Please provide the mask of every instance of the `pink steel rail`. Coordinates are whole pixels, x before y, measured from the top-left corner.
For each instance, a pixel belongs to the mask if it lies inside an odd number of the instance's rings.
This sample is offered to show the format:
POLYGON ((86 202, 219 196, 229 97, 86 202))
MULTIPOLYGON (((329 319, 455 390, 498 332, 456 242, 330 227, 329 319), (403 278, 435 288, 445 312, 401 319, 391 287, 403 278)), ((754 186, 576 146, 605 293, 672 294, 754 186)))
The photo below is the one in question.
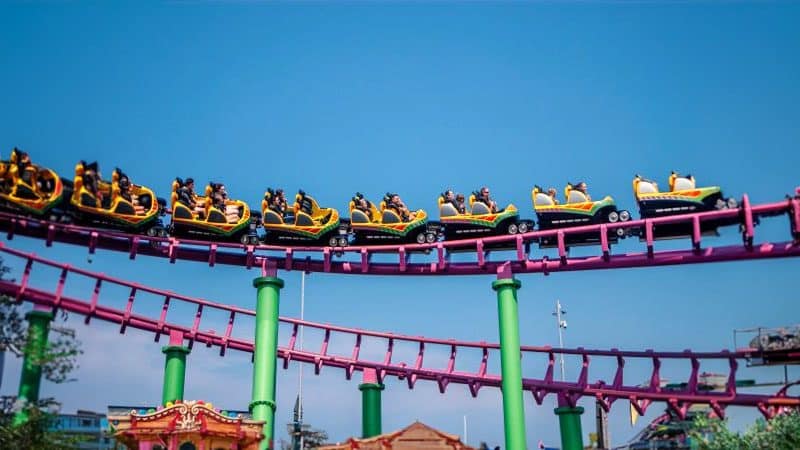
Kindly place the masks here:
POLYGON ((268 245, 253 245, 153 237, 51 222, 0 212, 0 229, 6 230, 8 239, 21 235, 44 239, 48 247, 55 241, 85 246, 93 254, 97 248, 126 252, 132 260, 139 254, 167 258, 173 263, 178 259, 206 262, 210 265, 223 264, 251 267, 259 265, 273 273, 276 269, 351 274, 406 275, 458 275, 493 274, 501 271, 509 273, 542 273, 546 275, 553 272, 671 265, 800 256, 800 187, 797 196, 780 202, 752 206, 746 194, 743 198, 741 208, 609 224, 594 225, 465 240, 420 244, 377 246, 327 247, 284 247, 268 245), (737 219, 742 227, 743 244, 718 247, 703 247, 702 226, 703 222, 737 219), (654 226, 668 224, 692 224, 691 247, 687 250, 655 251, 654 226), (755 225, 761 217, 784 215, 789 215, 791 237, 787 242, 753 244, 755 225), (643 252, 622 254, 612 253, 607 237, 609 231, 619 229, 640 230, 645 247, 643 252), (600 239, 598 256, 570 257, 567 243, 571 235, 597 233, 600 239), (543 254, 535 258, 528 248, 540 238, 556 238, 558 257, 553 259, 543 254), (501 245, 515 253, 509 261, 488 261, 490 247, 501 245), (474 261, 453 263, 449 260, 453 251, 474 253, 474 261), (395 254, 396 263, 372 263, 373 254, 395 254), (429 253, 427 262, 410 262, 411 253, 429 253), (335 260, 341 255, 355 255, 354 260, 335 260))
MULTIPOLYGON (((547 355, 547 364, 542 378, 523 378, 523 386, 540 405, 548 395, 554 394, 561 405, 575 405, 581 397, 595 398, 608 410, 617 399, 627 400, 643 415, 652 402, 664 402, 682 417, 693 404, 707 404, 722 418, 726 407, 731 405, 757 407, 768 419, 786 408, 800 408, 800 397, 788 395, 788 386, 771 395, 738 392, 736 385, 737 362, 754 354, 753 349, 743 352, 695 352, 691 351, 671 352, 571 349, 523 346, 522 355, 547 355), (704 392, 699 381, 701 360, 725 360, 729 368, 725 392, 704 392), (661 387, 661 365, 663 360, 677 360, 689 363, 691 370, 685 389, 672 390, 661 387), (558 353, 577 356, 583 361, 580 373, 575 381, 557 381, 554 377, 555 359, 558 353), (623 383, 626 360, 646 360, 652 368, 649 383, 644 386, 623 383), (593 358, 613 358, 617 364, 613 380, 609 383, 602 380, 590 381, 589 370, 593 358)), ((233 336, 237 317, 255 315, 254 311, 146 286, 73 267, 9 248, 0 243, 0 252, 26 261, 20 282, 0 280, 0 293, 14 297, 18 301, 28 301, 40 308, 60 309, 85 316, 85 324, 96 319, 119 324, 121 334, 130 328, 153 332, 156 341, 172 332, 181 332, 191 348, 195 342, 219 348, 222 357, 228 349, 253 352, 253 341, 233 336), (31 273, 37 265, 60 269, 60 275, 56 287, 51 289, 34 288, 30 284, 31 273), (129 291, 124 310, 100 304, 100 292, 106 285, 115 285, 129 291), (191 327, 167 322, 168 310, 179 302, 196 308, 191 327), (94 281, 94 288, 82 299, 64 295, 65 284, 77 276, 94 281), (153 296, 163 298, 159 317, 149 317, 133 310, 138 295, 143 292, 150 296, 137 304, 151 300, 153 296), (210 311, 223 312, 229 319, 218 332, 202 322, 204 314, 210 311)), ((389 376, 404 380, 411 390, 419 380, 437 383, 442 394, 451 383, 466 385, 472 396, 476 396, 482 387, 500 387, 500 375, 489 373, 488 365, 491 354, 497 359, 498 344, 429 338, 363 330, 285 318, 280 321, 292 329, 287 345, 279 346, 278 354, 286 368, 291 360, 313 365, 317 375, 324 366, 342 369, 349 380, 354 372, 375 369, 379 382, 389 376), (296 345, 300 326, 318 329, 324 336, 319 350, 298 349, 296 345), (458 355, 467 351, 479 351, 482 356, 474 372, 455 370, 458 355), (382 360, 368 360, 359 355, 365 340, 385 342, 385 352, 382 360), (449 354, 445 368, 425 365, 426 349, 446 348, 449 354), (395 348, 399 344, 411 345, 418 349, 413 364, 393 360, 395 348), (333 336, 340 343, 343 337, 354 343, 348 354, 332 354, 329 345, 333 336)))

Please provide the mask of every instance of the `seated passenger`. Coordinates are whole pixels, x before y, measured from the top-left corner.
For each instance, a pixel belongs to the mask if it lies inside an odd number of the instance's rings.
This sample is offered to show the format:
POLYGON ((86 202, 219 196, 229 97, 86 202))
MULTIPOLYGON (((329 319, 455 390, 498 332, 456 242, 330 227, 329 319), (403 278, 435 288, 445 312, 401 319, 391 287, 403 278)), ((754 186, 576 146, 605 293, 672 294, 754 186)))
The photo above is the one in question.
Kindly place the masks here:
POLYGON ((185 180, 180 186, 177 190, 178 197, 178 201, 189 208, 195 212, 197 212, 198 206, 196 199, 196 195, 194 191, 194 180, 190 177, 185 180))
POLYGON ((119 179, 118 184, 120 191, 120 196, 129 202, 134 203, 131 194, 131 184, 127 175, 122 174, 119 179))
POLYGON ((403 222, 407 222, 415 220, 416 216, 416 212, 411 212, 402 201, 398 194, 388 194, 389 200, 386 204, 387 208, 391 209, 396 212, 403 222))
POLYGON ((588 187, 587 183, 583 182, 579 182, 575 189, 582 193, 586 196, 587 201, 591 201, 591 198, 587 191, 588 187))
POLYGON ((287 213, 288 206, 283 189, 277 189, 271 199, 269 206, 270 209, 277 213, 282 217, 286 217, 287 213))
POLYGON ((35 170, 31 163, 29 155, 25 152, 20 151, 15 148, 18 153, 18 158, 17 165, 18 173, 23 182, 30 186, 35 188, 35 170))
POLYGON ((83 185, 91 194, 97 198, 98 203, 102 204, 103 200, 103 193, 99 190, 98 185, 100 177, 97 162, 93 162, 93 163, 86 165, 83 176, 83 185))
POLYGON ((495 213, 499 212, 495 201, 491 199, 490 194, 489 188, 485 186, 480 189, 479 194, 476 199, 476 201, 479 201, 485 204, 489 209, 491 213, 495 213))
POLYGON ((547 193, 548 197, 550 197, 553 205, 558 205, 559 201, 557 200, 556 195, 557 192, 555 188, 552 187, 548 189, 547 193))
POLYGON ((463 194, 459 194, 456 196, 452 190, 447 190, 444 195, 445 201, 453 206, 459 214, 465 214, 466 206, 465 208, 464 198, 463 194), (460 197, 460 202, 458 201, 460 197))
POLYGON ((238 207, 234 205, 228 205, 228 196, 224 184, 218 183, 212 183, 212 192, 211 199, 213 207, 220 210, 225 215, 226 219, 229 223, 234 223, 238 221, 239 217, 238 207))
POLYGON ((466 214, 466 208, 465 197, 462 193, 458 193, 456 196, 456 201, 455 206, 459 214, 466 214))
POLYGON ((357 196, 357 200, 355 203, 355 208, 360 211, 367 215, 367 217, 371 217, 371 209, 369 203, 363 196, 359 196, 358 198, 357 196))

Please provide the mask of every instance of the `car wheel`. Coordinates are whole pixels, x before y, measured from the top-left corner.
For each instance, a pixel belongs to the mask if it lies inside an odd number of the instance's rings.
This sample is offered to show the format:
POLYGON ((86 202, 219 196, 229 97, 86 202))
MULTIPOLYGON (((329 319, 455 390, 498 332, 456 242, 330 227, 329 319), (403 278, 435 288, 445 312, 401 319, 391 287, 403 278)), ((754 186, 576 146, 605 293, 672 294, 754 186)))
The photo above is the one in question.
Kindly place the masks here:
POLYGON ((341 247, 347 247, 349 244, 347 237, 343 236, 340 236, 338 240, 340 248, 341 247))
POLYGON ((515 223, 511 223, 510 225, 509 223, 507 230, 508 234, 514 235, 512 234, 517 234, 518 230, 518 225, 515 223))
POLYGON ((617 211, 613 211, 608 214, 608 221, 612 223, 615 223, 619 221, 620 217, 619 213, 617 211))
POLYGON ((521 234, 523 234, 529 231, 529 227, 527 223, 523 222, 518 225, 518 232, 521 234))
POLYGON ((336 236, 329 238, 329 246, 333 247, 337 247, 339 243, 338 237, 334 237, 336 236))
POLYGON ((419 244, 424 244, 426 241, 426 237, 425 233, 419 233, 416 237, 416 242, 419 244))
POLYGON ((436 240, 436 234, 432 233, 427 233, 426 236, 426 242, 429 243, 434 243, 436 240))
POLYGON ((240 243, 244 245, 248 245, 250 241, 250 239, 249 235, 245 234, 243 234, 240 238, 240 243))
POLYGON ((728 198, 730 199, 727 199, 727 207, 731 209, 734 209, 738 207, 738 203, 736 199, 732 198, 728 198))
POLYGON ((620 221, 625 222, 630 220, 631 219, 631 215, 629 211, 625 210, 619 212, 619 217, 620 221))
POLYGON ((151 228, 147 230, 146 234, 151 237, 155 237, 157 233, 157 231, 155 228, 151 228))
POLYGON ((617 228, 615 231, 616 235, 621 238, 624 237, 625 233, 625 230, 622 228, 617 228))

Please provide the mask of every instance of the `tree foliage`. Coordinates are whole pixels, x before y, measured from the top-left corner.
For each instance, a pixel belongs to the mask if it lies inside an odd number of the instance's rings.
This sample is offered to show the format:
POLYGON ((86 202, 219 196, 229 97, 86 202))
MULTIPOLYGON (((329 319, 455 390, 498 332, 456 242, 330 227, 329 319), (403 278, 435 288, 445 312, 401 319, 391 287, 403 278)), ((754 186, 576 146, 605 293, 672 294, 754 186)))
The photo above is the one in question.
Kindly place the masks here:
MULTIPOLYGON (((312 429, 310 425, 303 425, 299 432, 303 439, 303 444, 302 449, 315 449, 327 443, 328 439, 328 434, 324 430, 312 429)), ((289 436, 293 436, 298 433, 295 430, 293 422, 286 425, 289 436)), ((292 450, 292 445, 293 444, 281 441, 281 446, 282 450, 292 450)), ((299 440, 299 434, 297 437, 299 440)))
POLYGON ((698 444, 699 450, 795 450, 800 449, 800 413, 793 411, 788 413, 779 415, 769 421, 760 418, 756 423, 743 433, 737 433, 729 430, 725 421, 698 416, 695 420, 691 436, 698 444))
POLYGON ((52 450, 69 450, 77 448, 79 443, 86 440, 86 437, 67 433, 53 429, 55 415, 60 405, 54 399, 50 398, 39 401, 37 405, 22 405, 12 397, 3 398, 2 410, 0 410, 0 449, 52 450), (20 425, 12 425, 14 414, 23 408, 28 416, 28 420, 20 425))
MULTIPOLYGON (((15 448, 35 450, 49 450, 74 449, 85 437, 68 434, 53 429, 54 419, 60 405, 55 399, 50 398, 34 403, 25 404, 14 397, 4 397, 0 406, 0 449, 15 448), (21 410, 27 414, 28 419, 24 424, 13 425, 13 418, 21 410)), ((51 326, 48 341, 44 352, 32 362, 41 366, 44 378, 56 384, 75 380, 69 376, 78 367, 77 358, 82 352, 80 343, 75 337, 74 330, 65 327, 51 326)), ((38 354, 32 350, 33 341, 28 334, 28 324, 21 304, 7 296, 0 296, 0 352, 7 352, 19 357, 38 354)), ((0 258, 0 279, 5 279, 10 270, 0 258)), ((66 313, 62 313, 58 319, 65 322, 67 318, 66 313)))

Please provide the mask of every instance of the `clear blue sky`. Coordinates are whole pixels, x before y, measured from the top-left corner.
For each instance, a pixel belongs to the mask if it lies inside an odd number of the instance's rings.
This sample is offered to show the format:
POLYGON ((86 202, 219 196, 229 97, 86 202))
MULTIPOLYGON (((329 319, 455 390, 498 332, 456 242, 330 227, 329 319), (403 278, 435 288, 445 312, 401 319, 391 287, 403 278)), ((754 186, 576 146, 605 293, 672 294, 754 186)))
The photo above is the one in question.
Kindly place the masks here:
MULTIPOLYGON (((0 4, 0 149, 5 156, 14 145, 28 150, 36 161, 69 176, 78 159, 98 160, 107 175, 115 165, 165 197, 174 176, 225 181, 231 194, 257 206, 267 185, 307 190, 323 204, 344 209, 355 190, 376 197, 386 191, 399 191, 409 205, 434 211, 436 195, 448 186, 465 192, 487 183, 500 202, 513 202, 532 217, 529 193, 533 184, 562 186, 568 180, 588 180, 594 196, 611 195, 632 211, 631 178, 637 173, 664 181, 670 170, 691 171, 701 184, 720 185, 729 196, 747 192, 755 202, 775 201, 800 184, 800 109, 800 5, 780 2, 428 3, 174 3, 0 4)), ((570 312, 566 341, 569 346, 715 350, 731 347, 733 328, 799 323, 796 291, 791 288, 800 267, 796 260, 600 272, 521 276, 520 309, 523 344, 557 343, 552 308, 559 298, 570 312)), ((496 305, 489 278, 371 278, 313 275, 307 281, 308 319, 411 334, 497 341, 496 305)), ((87 348, 75 383, 65 386, 44 385, 43 394, 63 398, 67 412, 79 408, 103 410, 107 404, 154 404, 160 399, 162 356, 152 338, 132 332, 123 338, 111 327, 74 324, 87 348)), ((124 254, 101 253, 88 265, 85 250, 19 239, 16 247, 145 283, 252 307, 255 295, 250 283, 253 271, 140 258, 131 263, 124 254)), ((474 400, 459 386, 440 397, 430 385, 409 392, 404 383, 390 380, 384 395, 384 430, 398 429, 416 419, 459 434, 464 413, 470 417, 469 441, 503 445, 500 392, 485 390, 474 400)), ((221 358, 197 348, 190 358, 187 397, 209 399, 226 408, 246 408, 251 372, 246 354, 221 358)), ((320 377, 307 377, 306 419, 339 441, 360 431, 359 391, 338 372, 324 371, 320 377)), ((526 396, 529 441, 556 444, 559 437, 551 399, 539 408, 526 396)), ((296 366, 280 373, 277 420, 288 423, 296 389, 296 366)), ((613 443, 623 443, 635 432, 627 424, 627 405, 620 402, 611 414, 613 443)), ((298 316, 299 276, 290 272, 282 300, 283 315, 298 316)), ((758 229, 758 239, 786 240, 787 221, 779 218, 758 229)), ((15 392, 19 365, 8 362, 2 392, 15 392)), ((743 376, 768 380, 780 378, 780 370, 744 370, 743 376)), ((731 410, 736 426, 754 419, 752 412, 731 410)), ((688 376, 688 367, 667 367, 671 380, 688 376)), ((712 243, 736 243, 737 233, 731 228, 712 243)), ((627 374, 630 381, 649 377, 644 366, 627 374)), ((541 378, 545 367, 530 365, 524 375, 541 378)), ((593 414, 584 414, 584 432, 593 429, 593 414)), ((631 241, 620 248, 633 251, 641 247, 631 241)), ((570 362, 567 376, 577 374, 577 364, 570 362)), ((646 419, 661 413, 655 405, 646 419)))

